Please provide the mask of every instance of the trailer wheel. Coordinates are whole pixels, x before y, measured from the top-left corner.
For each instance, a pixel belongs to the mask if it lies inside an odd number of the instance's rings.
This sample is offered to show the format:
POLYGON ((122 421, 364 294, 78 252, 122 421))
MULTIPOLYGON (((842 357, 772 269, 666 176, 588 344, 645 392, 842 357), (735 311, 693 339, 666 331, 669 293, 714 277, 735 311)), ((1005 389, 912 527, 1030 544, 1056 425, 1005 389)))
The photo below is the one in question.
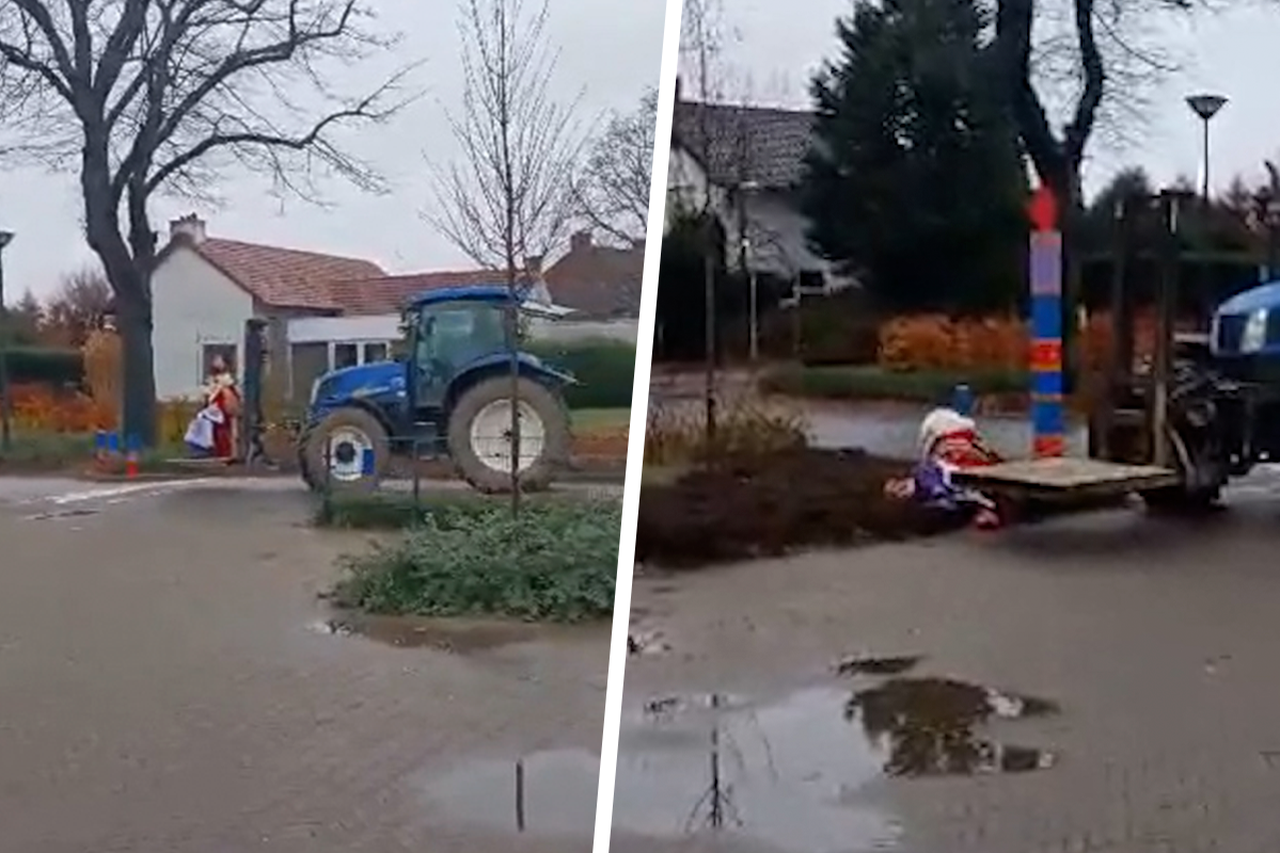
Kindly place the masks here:
MULTIPOLYGON (((512 449, 511 433, 510 378, 503 376, 482 381, 462 393, 450 414, 447 429, 449 453, 460 476, 478 490, 487 493, 509 492, 512 449)), ((521 491, 540 491, 550 486, 558 469, 568 458, 571 439, 568 414, 561 399, 544 385, 522 377, 517 381, 521 432, 518 469, 521 491)))
POLYGON ((368 492, 374 490, 387 471, 390 463, 389 437, 387 429, 372 413, 356 407, 347 407, 336 410, 303 431, 299 443, 300 468, 305 482, 314 491, 368 492), (370 469, 368 454, 372 454, 372 465, 370 469))

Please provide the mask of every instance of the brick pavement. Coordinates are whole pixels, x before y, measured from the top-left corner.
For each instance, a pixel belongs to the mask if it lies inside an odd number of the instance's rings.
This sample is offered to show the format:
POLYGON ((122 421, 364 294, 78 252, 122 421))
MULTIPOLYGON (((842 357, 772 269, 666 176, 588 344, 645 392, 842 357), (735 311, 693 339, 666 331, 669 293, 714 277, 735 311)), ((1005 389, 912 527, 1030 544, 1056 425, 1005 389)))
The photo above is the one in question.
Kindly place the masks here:
MULTIPOLYGON (((424 782, 473 756, 508 758, 554 746, 598 749, 608 639, 604 629, 586 629, 576 639, 532 642, 463 656, 321 635, 308 626, 323 614, 315 595, 335 577, 334 556, 364 543, 362 538, 315 533, 301 524, 307 509, 298 493, 190 488, 125 499, 78 502, 98 514, 31 521, 31 506, 8 501, 0 511, 0 853, 104 853, 115 850, 226 853, 233 851, 586 851, 590 838, 529 839, 452 822, 422 795, 424 782)), ((494 810, 510 808, 495 797, 494 810)))

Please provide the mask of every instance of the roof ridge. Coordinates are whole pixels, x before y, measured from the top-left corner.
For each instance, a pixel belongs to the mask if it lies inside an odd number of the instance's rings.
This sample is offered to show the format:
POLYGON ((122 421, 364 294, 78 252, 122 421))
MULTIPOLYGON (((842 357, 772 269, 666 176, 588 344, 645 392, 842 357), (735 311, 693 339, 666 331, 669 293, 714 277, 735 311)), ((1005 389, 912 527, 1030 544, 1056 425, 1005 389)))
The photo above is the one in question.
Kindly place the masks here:
POLYGON ((339 254, 311 249, 303 249, 266 243, 213 236, 209 236, 199 243, 191 244, 197 249, 209 243, 219 243, 288 253, 313 257, 365 263, 378 267, 378 263, 370 259, 353 255, 339 254))

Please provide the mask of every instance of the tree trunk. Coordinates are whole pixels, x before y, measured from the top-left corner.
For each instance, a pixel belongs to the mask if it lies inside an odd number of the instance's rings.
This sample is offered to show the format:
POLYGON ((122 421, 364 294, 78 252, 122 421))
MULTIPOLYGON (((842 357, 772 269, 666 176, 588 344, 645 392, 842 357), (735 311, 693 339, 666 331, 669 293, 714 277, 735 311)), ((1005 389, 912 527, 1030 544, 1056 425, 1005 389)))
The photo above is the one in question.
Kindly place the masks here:
POLYGON ((156 396, 152 339, 153 328, 152 307, 149 299, 137 299, 117 291, 116 299, 117 325, 121 339, 123 383, 122 406, 122 433, 126 441, 132 440, 139 449, 156 447, 156 396))

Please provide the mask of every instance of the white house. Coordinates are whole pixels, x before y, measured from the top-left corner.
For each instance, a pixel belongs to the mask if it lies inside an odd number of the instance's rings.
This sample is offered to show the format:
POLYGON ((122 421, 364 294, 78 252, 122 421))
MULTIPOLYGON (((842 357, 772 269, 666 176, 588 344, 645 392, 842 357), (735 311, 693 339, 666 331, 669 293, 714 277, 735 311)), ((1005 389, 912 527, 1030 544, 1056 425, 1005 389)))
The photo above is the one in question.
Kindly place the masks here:
MULTIPOLYGON (((393 275, 367 260, 210 237, 204 222, 193 214, 170 223, 170 240, 161 252, 152 276, 156 392, 162 399, 188 397, 198 392, 216 355, 238 369, 242 362, 246 322, 254 317, 267 321, 270 352, 283 354, 285 393, 294 400, 305 394, 315 377, 330 369, 386 359, 400 334, 400 310, 412 297, 440 287, 498 283, 503 275, 490 269, 393 275)), ((561 341, 603 336, 634 342, 639 302, 639 270, 642 265, 643 246, 620 264, 609 247, 594 247, 588 236, 576 235, 570 250, 543 276, 539 258, 527 259, 528 272, 538 277, 547 298, 576 310, 570 319, 555 322, 534 320, 532 334, 561 341), (600 263, 596 249, 607 250, 602 257, 615 263, 600 263)))
POLYGON ((707 104, 682 100, 677 90, 668 175, 668 201, 665 218, 667 228, 678 213, 708 209, 715 213, 726 230, 726 257, 731 265, 739 265, 739 248, 745 234, 748 270, 798 284, 806 291, 828 293, 857 284, 855 280, 838 272, 833 264, 815 253, 807 240, 808 220, 798 208, 797 189, 803 173, 804 159, 812 142, 814 116, 811 112, 721 104, 707 104))

